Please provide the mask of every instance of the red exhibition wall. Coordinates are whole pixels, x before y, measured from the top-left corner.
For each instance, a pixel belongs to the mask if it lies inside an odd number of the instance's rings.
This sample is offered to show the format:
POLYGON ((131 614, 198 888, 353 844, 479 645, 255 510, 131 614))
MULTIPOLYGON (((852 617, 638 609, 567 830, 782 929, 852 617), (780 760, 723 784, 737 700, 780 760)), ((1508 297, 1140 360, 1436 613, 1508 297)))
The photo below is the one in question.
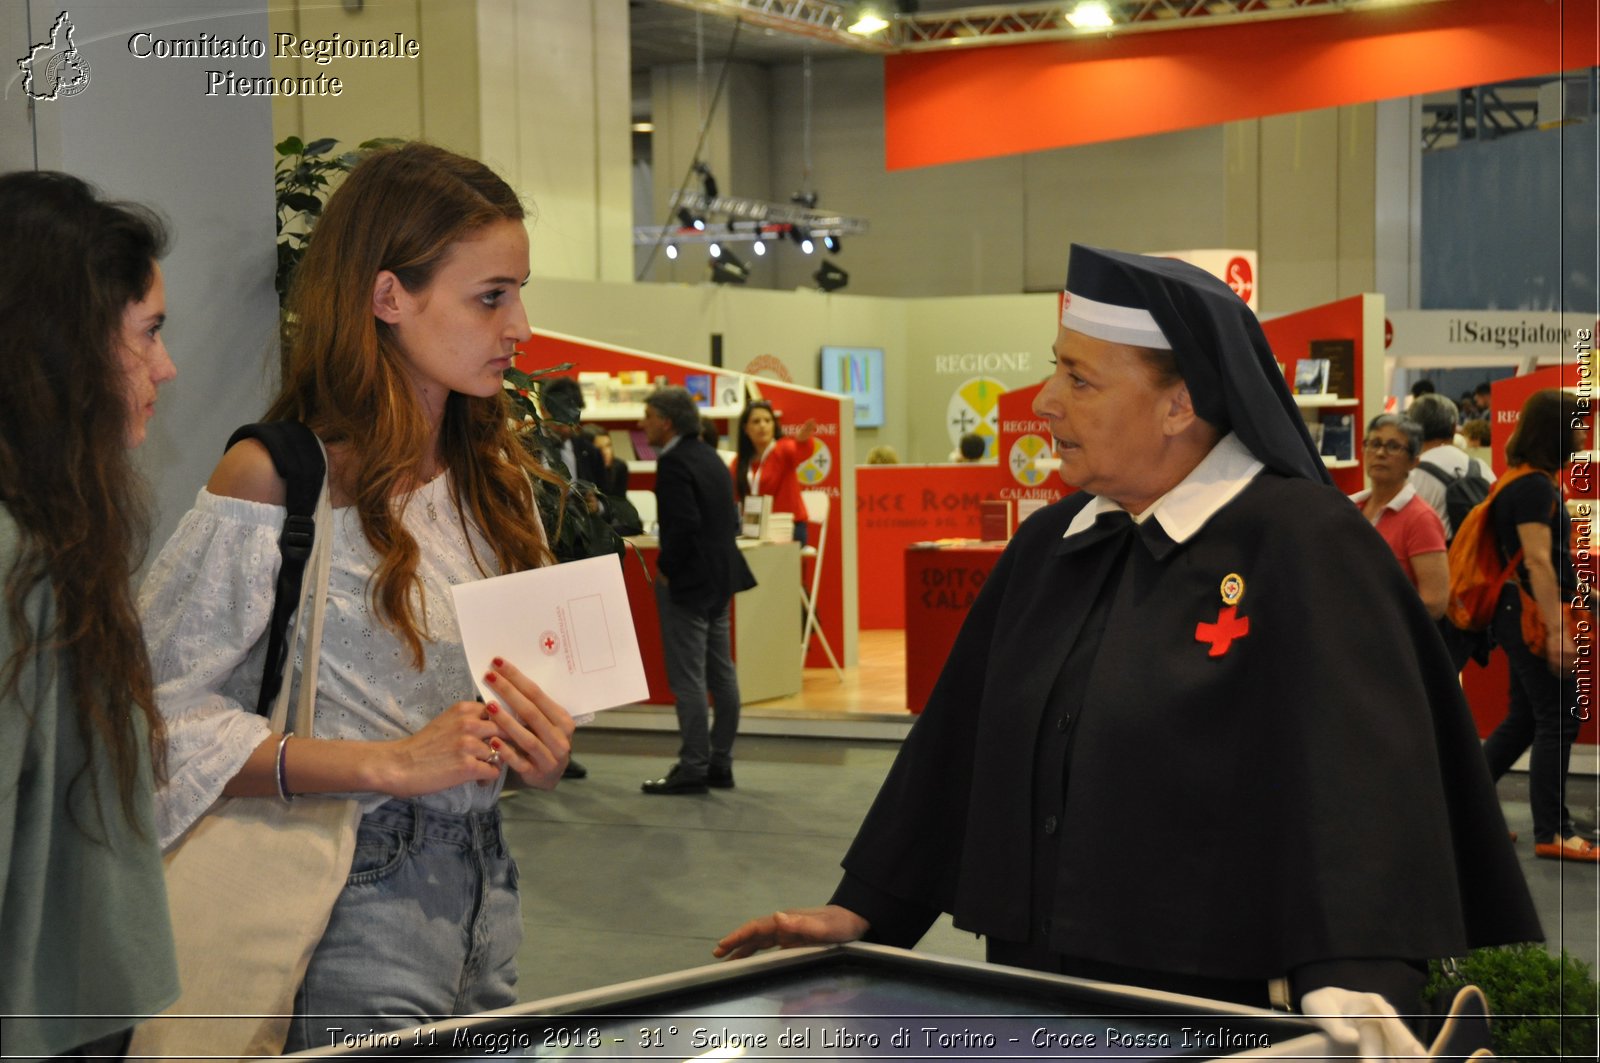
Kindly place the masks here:
POLYGON ((1199 127, 1237 120, 1382 100, 1586 68, 1600 62, 1594 0, 1453 0, 1379 9, 1024 44, 901 53, 885 58, 886 167, 892 170, 1024 153, 1199 127))
POLYGON ((963 464, 858 466, 856 472, 860 626, 864 629, 905 629, 905 588, 906 548, 913 543, 952 539, 977 539, 981 534, 979 502, 990 499, 1055 501, 1070 492, 1054 470, 1049 425, 1031 413, 1032 401, 1042 384, 1005 392, 999 399, 998 462, 963 464))
MULTIPOLYGON (((844 591, 841 532, 845 519, 840 507, 840 426, 846 400, 764 378, 745 378, 747 384, 771 401, 780 414, 786 434, 793 434, 808 417, 819 421, 811 459, 800 470, 802 490, 825 490, 833 500, 828 521, 828 545, 817 602, 818 622, 842 662, 845 656, 844 591)), ((645 371, 653 381, 663 377, 667 383, 684 387, 687 375, 717 371, 705 364, 689 362, 536 330, 530 340, 518 347, 518 367, 528 371, 572 362, 576 371, 616 373, 624 371, 645 371)), ((806 660, 806 667, 829 667, 819 640, 815 640, 806 660)), ((737 429, 736 418, 721 426, 729 439, 737 429)), ((805 586, 809 588, 812 562, 806 562, 805 586)), ((810 543, 816 544, 819 535, 813 526, 810 543)), ((643 488, 647 484, 642 476, 634 486, 643 488)), ((800 588, 794 598, 799 609, 800 588)))
POLYGON ((980 531, 980 500, 996 497, 996 471, 993 463, 930 465, 869 465, 856 468, 856 481, 860 623, 862 629, 901 629, 905 627, 905 553, 912 543, 948 539, 978 538, 980 531))
MULTIPOLYGON (((1277 361, 1283 362, 1287 379, 1294 381, 1298 360, 1310 356, 1311 342, 1319 340, 1348 340, 1354 343, 1353 380, 1364 381, 1363 296, 1356 296, 1261 322, 1277 361)), ((1343 493, 1352 494, 1365 488, 1362 466, 1329 470, 1334 483, 1343 493)), ((1328 412, 1355 413, 1354 433, 1357 443, 1355 455, 1358 462, 1363 459, 1359 442, 1365 430, 1362 405, 1347 408, 1333 408, 1328 412)), ((1345 396, 1362 400, 1365 396, 1345 396)))

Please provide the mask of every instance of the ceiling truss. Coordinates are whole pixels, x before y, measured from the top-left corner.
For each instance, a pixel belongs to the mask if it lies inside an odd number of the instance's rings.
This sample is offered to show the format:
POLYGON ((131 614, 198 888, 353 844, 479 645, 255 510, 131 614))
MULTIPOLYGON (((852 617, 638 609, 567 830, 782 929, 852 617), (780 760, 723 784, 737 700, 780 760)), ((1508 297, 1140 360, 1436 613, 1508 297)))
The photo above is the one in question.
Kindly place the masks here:
POLYGON ((1445 0, 1103 0, 1111 26, 1078 29, 1065 18, 1077 3, 989 4, 929 14, 882 14, 889 27, 868 37, 848 32, 857 12, 872 4, 845 4, 821 0, 661 0, 669 4, 836 44, 864 52, 893 53, 1106 36, 1141 31, 1229 25, 1246 21, 1338 13, 1445 0))

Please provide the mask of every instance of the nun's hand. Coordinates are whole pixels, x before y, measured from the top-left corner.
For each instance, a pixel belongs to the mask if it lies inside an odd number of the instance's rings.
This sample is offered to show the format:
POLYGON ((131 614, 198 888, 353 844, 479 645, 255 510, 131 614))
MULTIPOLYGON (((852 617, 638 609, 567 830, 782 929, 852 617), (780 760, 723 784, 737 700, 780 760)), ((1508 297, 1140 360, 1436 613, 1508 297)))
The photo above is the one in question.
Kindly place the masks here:
POLYGON ((738 959, 770 947, 787 948, 858 941, 868 930, 871 925, 859 915, 838 905, 827 906, 786 910, 749 921, 719 941, 712 954, 717 958, 738 959))

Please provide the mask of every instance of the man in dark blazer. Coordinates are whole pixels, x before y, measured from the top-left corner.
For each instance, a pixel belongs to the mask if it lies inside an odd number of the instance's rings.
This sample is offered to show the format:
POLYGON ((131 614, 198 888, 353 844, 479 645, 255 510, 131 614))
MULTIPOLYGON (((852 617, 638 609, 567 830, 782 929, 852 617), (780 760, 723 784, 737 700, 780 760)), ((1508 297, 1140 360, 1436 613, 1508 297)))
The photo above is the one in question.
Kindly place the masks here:
POLYGON ((668 680, 675 699, 681 737, 678 761, 664 777, 642 783, 645 794, 704 794, 708 788, 731 789, 734 785, 731 753, 738 726, 740 695, 731 655, 730 604, 733 595, 756 585, 736 543, 740 520, 727 467, 717 453, 699 438, 700 414, 687 389, 663 386, 647 397, 641 427, 657 453, 656 488, 660 546, 658 573, 655 588, 668 680), (708 728, 708 696, 716 711, 708 728))
POLYGON ((605 462, 597 447, 581 430, 578 423, 585 405, 581 389, 576 380, 570 377, 551 377, 543 383, 540 398, 546 417, 543 427, 551 439, 551 456, 559 458, 569 479, 585 482, 598 488, 603 486, 607 478, 605 462))

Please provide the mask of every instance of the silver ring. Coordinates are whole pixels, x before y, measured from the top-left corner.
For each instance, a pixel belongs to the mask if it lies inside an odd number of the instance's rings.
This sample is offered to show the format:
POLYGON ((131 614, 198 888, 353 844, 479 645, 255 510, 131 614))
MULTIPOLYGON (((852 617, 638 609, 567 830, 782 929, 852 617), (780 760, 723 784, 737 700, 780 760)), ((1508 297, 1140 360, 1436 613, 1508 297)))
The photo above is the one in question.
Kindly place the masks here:
POLYGON ((492 751, 489 757, 485 759, 485 762, 491 765, 497 765, 500 763, 501 759, 499 751, 492 751))

